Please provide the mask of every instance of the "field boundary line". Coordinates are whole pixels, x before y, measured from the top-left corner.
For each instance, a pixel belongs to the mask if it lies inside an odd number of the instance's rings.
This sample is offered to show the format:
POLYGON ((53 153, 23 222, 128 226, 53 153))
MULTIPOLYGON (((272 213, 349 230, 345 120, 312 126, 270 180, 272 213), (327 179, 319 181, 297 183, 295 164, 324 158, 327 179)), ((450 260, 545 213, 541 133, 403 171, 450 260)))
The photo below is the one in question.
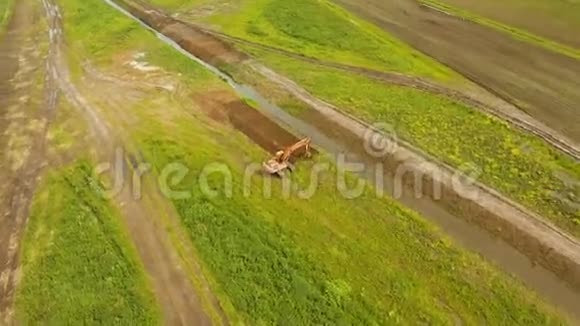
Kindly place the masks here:
POLYGON ((569 57, 575 59, 580 60, 580 49, 555 41, 546 38, 532 33, 520 28, 508 25, 470 12, 435 0, 417 0, 421 6, 441 13, 446 15, 491 28, 509 35, 514 39, 536 45, 543 48, 569 57))

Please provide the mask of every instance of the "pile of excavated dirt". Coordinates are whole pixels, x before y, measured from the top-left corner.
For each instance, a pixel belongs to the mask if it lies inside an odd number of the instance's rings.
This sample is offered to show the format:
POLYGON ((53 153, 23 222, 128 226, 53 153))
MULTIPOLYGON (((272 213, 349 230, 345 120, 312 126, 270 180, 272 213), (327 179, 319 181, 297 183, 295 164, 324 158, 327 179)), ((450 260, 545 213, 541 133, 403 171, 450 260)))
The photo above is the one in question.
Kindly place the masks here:
POLYGON ((129 1, 117 1, 123 8, 142 21, 154 29, 168 37, 181 46, 181 47, 202 60, 213 65, 226 64, 234 64, 246 60, 247 56, 236 50, 229 44, 200 29, 181 23, 152 7, 142 2, 129 1))
MULTIPOLYGON (((207 115, 216 121, 229 124, 244 134, 255 143, 265 150, 272 154, 299 141, 297 137, 280 126, 264 115, 259 111, 242 101, 230 92, 222 91, 213 91, 194 95, 194 100, 207 115)), ((300 156, 302 152, 298 151, 295 156, 300 156)))

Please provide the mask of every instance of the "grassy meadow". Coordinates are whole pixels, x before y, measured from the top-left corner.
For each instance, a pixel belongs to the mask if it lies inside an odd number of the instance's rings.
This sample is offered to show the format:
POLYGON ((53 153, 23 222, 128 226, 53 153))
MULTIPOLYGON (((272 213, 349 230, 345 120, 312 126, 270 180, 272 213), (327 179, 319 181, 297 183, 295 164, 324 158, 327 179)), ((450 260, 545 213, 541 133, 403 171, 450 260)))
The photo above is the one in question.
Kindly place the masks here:
POLYGON ((580 179, 580 166, 574 160, 554 149, 550 145, 511 126, 507 123, 451 100, 414 89, 388 85, 357 75, 309 64, 269 53, 254 52, 269 65, 294 80, 315 95, 371 123, 386 122, 393 126, 400 137, 414 144, 426 152, 455 167, 477 167, 481 172, 479 180, 539 213, 576 236, 580 236, 580 213, 574 204, 580 197, 580 188, 567 184, 566 179, 580 179))
POLYGON ((217 27, 225 33, 257 43, 304 54, 319 59, 366 67, 383 71, 393 71, 427 77, 448 82, 457 82, 461 80, 458 75, 384 32, 380 29, 353 15, 329 1, 295 0, 291 1, 279 0, 244 0, 237 2, 228 2, 222 6, 223 1, 217 0, 194 1, 188 0, 150 0, 154 4, 175 11, 183 12, 186 18, 188 12, 197 6, 206 6, 210 8, 224 8, 215 12, 211 16, 199 19, 217 27))
POLYGON ((13 1, 11 0, 4 0, 0 1, 0 41, 2 37, 4 32, 4 29, 8 23, 12 10, 13 1))
POLYGON ((80 160, 69 165, 50 171, 37 190, 34 200, 29 221, 23 242, 22 257, 22 278, 16 299, 16 319, 23 324, 67 325, 78 324, 130 324, 151 325, 160 324, 160 315, 143 271, 126 233, 121 227, 118 212, 95 189, 99 182, 92 175, 93 168, 88 161, 80 160))
POLYGON ((333 176, 336 169, 324 152, 310 161, 301 162, 291 181, 302 190, 310 183, 310 167, 317 163, 329 163, 330 171, 322 174, 318 190, 311 199, 300 199, 294 189, 287 199, 282 195, 281 181, 257 175, 252 178, 248 190, 243 188, 244 170, 248 162, 261 162, 267 154, 229 125, 210 120, 192 98, 192 94, 212 91, 227 92, 227 85, 175 51, 99 0, 60 0, 64 8, 68 44, 89 60, 97 62, 102 70, 111 70, 113 58, 126 51, 145 52, 149 63, 162 68, 164 73, 188 91, 183 94, 170 94, 158 89, 150 91, 138 101, 127 102, 123 110, 132 113, 131 128, 123 125, 137 148, 158 174, 167 164, 178 162, 186 166, 190 172, 172 188, 189 192, 189 198, 171 200, 199 256, 201 266, 232 323, 259 324, 453 324, 460 320, 468 324, 560 324, 564 322, 553 309, 545 304, 518 281, 503 273, 476 255, 462 250, 420 216, 406 209, 390 198, 377 198, 370 187, 357 200, 347 200, 338 193, 333 176), (208 182, 215 195, 200 190, 198 177, 205 167, 216 163, 224 165, 231 173, 232 193, 229 197, 221 190, 224 179, 219 173, 210 175, 208 182), (269 180, 273 183, 272 196, 265 198, 262 194, 262 183, 269 180), (122 45, 104 41, 110 38, 123 41, 122 45))
MULTIPOLYGON (((462 251, 421 218, 390 199, 377 199, 369 187, 361 198, 350 201, 342 198, 334 186, 332 171, 324 175, 314 198, 302 200, 294 192, 287 200, 282 196, 279 182, 275 181, 272 198, 262 197, 262 177, 256 176, 251 185, 249 197, 244 196, 242 183, 244 164, 239 157, 257 163, 266 155, 233 130, 221 128, 204 120, 177 114, 174 121, 161 122, 150 119, 159 108, 151 108, 146 104, 134 110, 142 112, 151 111, 136 136, 147 159, 159 170, 171 162, 180 162, 191 170, 177 189, 192 191, 191 198, 173 201, 207 270, 215 281, 215 289, 230 303, 228 312, 233 320, 268 324, 288 322, 293 324, 316 323, 374 323, 421 322, 451 324, 456 316, 468 322, 552 323, 558 321, 516 282, 503 275, 476 256, 462 251), (199 191, 198 177, 204 166, 215 162, 225 164, 232 173, 233 195, 229 198, 219 191, 216 198, 199 191), (171 129, 171 135, 160 132, 171 129)), ((309 169, 315 162, 301 163, 292 179, 303 190, 310 180, 309 169)), ((210 179, 211 188, 219 190, 222 180, 219 174, 210 179)), ((325 162, 327 158, 321 157, 316 162, 325 162)))

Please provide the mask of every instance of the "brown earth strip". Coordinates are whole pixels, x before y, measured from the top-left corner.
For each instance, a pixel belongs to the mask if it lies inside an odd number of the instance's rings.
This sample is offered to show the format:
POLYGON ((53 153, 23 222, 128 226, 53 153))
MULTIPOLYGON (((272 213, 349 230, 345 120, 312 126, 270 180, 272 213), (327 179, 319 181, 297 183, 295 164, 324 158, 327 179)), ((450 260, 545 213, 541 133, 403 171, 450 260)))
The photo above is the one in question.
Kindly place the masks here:
POLYGON ((513 104, 534 118, 576 142, 580 142, 580 115, 578 109, 580 101, 580 61, 550 51, 522 41, 516 40, 504 33, 429 9, 412 0, 371 0, 363 2, 352 0, 335 0, 347 8, 378 25, 421 51, 447 65, 498 96, 513 104))
POLYGON ((173 40, 183 48, 195 56, 213 65, 228 64, 234 64, 248 59, 247 55, 235 50, 235 48, 228 43, 224 42, 207 32, 194 27, 183 24, 171 18, 161 11, 142 1, 137 0, 133 1, 114 1, 130 13, 154 29, 173 40))
MULTIPOLYGON (((15 1, 14 13, 8 26, 8 31, 0 46, 0 94, 1 122, 4 132, 1 143, 3 151, 1 176, 5 182, 0 193, 0 208, 2 212, 0 219, 0 286, 0 323, 10 324, 13 313, 12 303, 19 276, 19 260, 21 236, 27 221, 30 204, 41 172, 46 163, 46 137, 49 125, 54 116, 57 105, 58 94, 52 75, 48 74, 44 84, 44 91, 38 107, 28 100, 21 101, 30 95, 21 93, 19 88, 29 88, 23 85, 34 85, 33 80, 35 67, 30 65, 25 54, 28 49, 35 49, 35 39, 39 35, 31 35, 37 13, 36 8, 29 0, 15 1), (37 122, 28 137, 30 138, 26 149, 19 149, 22 161, 15 170, 7 165, 11 158, 5 154, 10 151, 13 144, 6 142, 9 136, 6 126, 10 123, 15 123, 24 130, 28 121, 23 120, 11 122, 8 116, 9 108, 19 103, 21 111, 32 115, 28 118, 37 122), (29 80, 20 81, 21 85, 16 88, 15 79, 18 74, 28 76, 29 80), (21 97, 16 101, 17 96, 21 97)), ((38 55, 30 57, 40 65, 42 61, 38 55)), ((46 62, 50 64, 50 53, 46 62)))
MULTIPOLYGON (((159 190, 157 176, 147 173, 143 176, 140 199, 135 199, 132 193, 123 194, 123 211, 128 200, 133 207, 137 202, 139 207, 130 208, 127 214, 135 215, 135 209, 158 213, 154 220, 156 231, 145 236, 160 237, 160 230, 165 230, 162 241, 174 250, 173 259, 179 260, 179 266, 185 270, 195 287, 197 297, 203 296, 212 311, 216 313, 220 324, 228 325, 229 321, 223 310, 219 301, 213 293, 198 261, 196 251, 187 233, 183 227, 179 216, 173 205, 159 190)), ((85 78, 78 86, 92 104, 100 108, 107 121, 114 122, 116 140, 122 142, 124 151, 123 157, 123 164, 129 176, 141 166, 145 166, 146 162, 139 151, 133 147, 130 132, 139 120, 134 117, 132 112, 124 108, 131 106, 131 98, 142 98, 153 89, 161 89, 155 78, 150 77, 148 82, 136 82, 133 75, 125 79, 121 76, 116 76, 104 73, 85 63, 85 78)), ((130 223, 138 223, 145 216, 132 216, 130 223)), ((192 310, 190 314, 205 315, 207 311, 192 310)), ((184 294, 191 290, 189 286, 183 285, 184 294)), ((207 320, 199 320, 196 324, 206 324, 207 320)), ((129 189, 132 184, 128 179, 126 184, 129 189)), ((141 256, 150 256, 151 253, 144 252, 141 256)), ((141 228, 138 224, 129 228, 141 228)), ((155 262, 154 258, 145 260, 155 262)), ((179 277, 174 283, 180 282, 179 277)), ((155 278, 156 273, 150 273, 155 278)), ((192 300, 185 298, 184 302, 192 300)), ((202 306, 201 301, 196 304, 202 306)), ((184 303, 176 303, 178 306, 184 303)))
POLYGON ((232 125, 236 129, 243 133, 254 142, 265 150, 272 154, 288 146, 293 144, 299 140, 296 136, 284 129, 257 110, 242 101, 231 92, 219 91, 214 91, 206 93, 194 95, 194 99, 207 114, 213 119, 220 122, 226 122, 232 125))
MULTIPOLYGON (((211 324, 209 318, 201 306, 199 299, 190 280, 182 267, 182 263, 176 252, 172 246, 164 228, 160 226, 157 214, 172 216, 171 211, 154 211, 142 201, 134 199, 129 187, 125 187, 114 199, 120 209, 132 240, 135 245, 138 254, 152 283, 154 292, 160 304, 166 325, 206 325, 211 324)), ((63 93, 85 119, 91 127, 93 137, 96 141, 98 158, 105 162, 110 159, 116 159, 116 149, 130 148, 130 144, 125 143, 126 139, 114 133, 108 122, 103 119, 100 111, 80 93, 77 87, 71 81, 65 55, 62 25, 59 8, 52 1, 47 0, 45 10, 50 27, 53 32, 52 45, 56 50, 55 72, 58 84, 63 93)), ((127 179, 132 174, 126 172, 127 179)), ((130 180, 126 180, 125 184, 130 184, 130 180)), ((167 209, 173 207, 168 204, 167 209)), ((128 169, 126 163, 124 168, 128 169)), ((129 156, 133 158, 138 156, 129 156)))

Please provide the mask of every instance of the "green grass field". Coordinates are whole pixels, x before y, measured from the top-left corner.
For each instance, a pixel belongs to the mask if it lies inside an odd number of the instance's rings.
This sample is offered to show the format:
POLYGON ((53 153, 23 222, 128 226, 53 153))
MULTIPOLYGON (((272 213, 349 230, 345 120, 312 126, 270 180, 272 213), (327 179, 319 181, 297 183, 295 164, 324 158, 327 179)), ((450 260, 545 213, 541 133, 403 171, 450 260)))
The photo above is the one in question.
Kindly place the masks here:
MULTIPOLYGON (((293 1, 277 0, 242 0, 206 18, 206 22, 220 27, 225 33, 255 42, 305 54, 314 58, 367 67, 379 70, 394 71, 422 76, 439 80, 456 82, 461 79, 456 74, 374 26, 360 19, 328 1, 297 0, 293 1)), ((207 0, 203 1, 179 0, 171 1, 153 0, 152 3, 174 10, 185 12, 202 4, 212 7, 220 3, 220 0, 207 0)))
POLYGON ((22 260, 22 280, 16 298, 17 320, 23 324, 67 325, 78 324, 132 324, 149 325, 160 324, 160 315, 142 269, 120 223, 120 218, 116 210, 92 188, 100 182, 92 177, 92 166, 87 161, 80 161, 70 166, 51 171, 42 183, 36 193, 29 222, 23 243, 22 260))
MULTIPOLYGON (((204 130, 199 121, 182 117, 179 122, 164 124, 155 122, 143 123, 139 137, 144 153, 157 169, 175 161, 182 162, 191 169, 188 178, 181 183, 180 189, 194 189, 193 198, 173 201, 208 271, 212 274, 220 293, 228 297, 236 317, 249 323, 278 323, 283 320, 290 323, 365 323, 406 322, 452 323, 455 314, 465 321, 477 322, 549 323, 531 296, 512 287, 512 282, 475 256, 461 251, 420 218, 389 199, 374 199, 370 188, 362 198, 352 201, 341 198, 334 187, 330 173, 324 176, 316 195, 308 201, 293 197, 289 199, 281 198, 277 184, 271 199, 261 197, 261 178, 257 177, 252 184, 252 196, 244 198, 241 185, 243 164, 238 161, 240 156, 252 157, 257 162, 265 155, 232 131, 216 131, 217 126, 204 130), (197 190, 197 176, 205 165, 216 161, 224 163, 232 169, 235 195, 229 199, 222 195, 212 199, 197 190), (172 129, 171 135, 163 135, 158 131, 172 129), (220 137, 211 133, 224 133, 220 137)), ((302 164, 293 179, 303 188, 309 183, 308 167, 313 162, 302 164)), ((213 185, 218 190, 220 180, 217 176, 213 185)), ((142 112, 146 110, 144 106, 137 109, 142 112)))
MULTIPOLYGON (((580 59, 580 48, 567 45, 552 39, 535 34, 525 29, 527 27, 517 27, 482 16, 456 6, 454 6, 439 0, 420 0, 425 4, 457 16, 508 34, 519 40, 531 43, 547 49, 576 59, 580 59)), ((580 5, 570 9, 570 1, 567 7, 563 1, 557 0, 551 1, 541 0, 537 1, 526 2, 526 6, 535 7, 535 11, 547 12, 546 16, 546 20, 553 21, 569 21, 569 25, 561 28, 563 33, 574 34, 576 29, 580 27, 580 5), (568 10, 562 9, 568 7, 568 10)), ((512 0, 512 11, 512 16, 525 15, 526 10, 522 8, 522 2, 516 3, 512 0)), ((502 1, 502 5, 509 5, 509 2, 502 1)), ((537 30, 541 33, 541 27, 537 30)))
POLYGON ((580 166, 567 156, 560 153, 544 142, 517 129, 502 121, 450 100, 413 89, 387 85, 356 75, 314 66, 309 64, 267 53, 260 53, 260 57, 268 64, 294 80, 316 95, 371 123, 386 122, 394 126, 399 136, 454 167, 476 166, 482 171, 479 180, 543 215, 576 236, 580 236, 580 213, 572 203, 577 202, 580 197, 579 189, 569 185, 559 176, 563 174, 580 180, 580 166))
MULTIPOLYGON (((180 162, 189 168, 188 176, 172 189, 191 192, 191 198, 172 201, 201 258, 200 262, 232 323, 261 324, 285 323, 290 324, 322 323, 363 324, 407 323, 454 324, 458 319, 470 324, 559 324, 563 322, 555 312, 513 278, 502 273, 478 256, 460 249, 421 217, 388 198, 376 198, 370 187, 358 200, 345 200, 337 191, 331 172, 323 174, 318 191, 310 200, 299 199, 295 193, 287 199, 280 195, 280 180, 274 180, 272 198, 264 198, 260 192, 264 177, 255 176, 250 185, 251 195, 243 196, 242 184, 245 162, 259 162, 267 155, 237 131, 208 119, 187 94, 178 97, 155 89, 138 102, 125 108, 135 120, 129 132, 137 147, 158 173, 168 163, 180 162), (210 196, 200 190, 197 175, 210 163, 223 163, 231 170, 233 189, 231 199, 219 191, 222 178, 216 174, 209 178, 210 188, 218 190, 218 196, 210 196)), ((98 0, 63 0, 69 44, 76 49, 99 49, 82 52, 86 59, 98 61, 103 69, 108 68, 107 58, 132 47, 133 51, 145 51, 150 63, 161 67, 191 91, 224 90, 227 86, 200 66, 160 43, 153 35, 141 32, 130 22, 98 0), (106 42, 96 45, 93 40, 105 40, 110 37, 124 39, 124 46, 106 42), (124 29, 112 28, 108 18, 118 22, 124 29), (85 12, 99 13, 91 16, 80 16, 85 12), (74 32, 68 32, 77 23, 79 28, 74 32)), ((313 161, 301 163, 292 180, 304 188, 309 182, 309 168, 316 163, 331 162, 323 153, 313 161)))
POLYGON ((148 0, 148 2, 164 9, 171 10, 190 10, 195 7, 209 3, 214 0, 148 0))
MULTIPOLYGON (((560 154, 547 144, 476 110, 440 97, 415 90, 389 86, 360 77, 318 67, 258 50, 250 50, 272 66, 300 83, 315 94, 370 122, 387 122, 395 126, 402 137, 427 152, 456 167, 474 165, 482 170, 481 181, 546 217, 576 236, 580 236, 580 214, 575 205, 580 195, 579 187, 569 186, 561 175, 569 175, 571 180, 580 178, 580 168, 570 158, 560 154)), ((394 39, 384 34, 378 34, 369 24, 363 24, 343 11, 324 1, 301 0, 290 3, 276 0, 262 0, 249 3, 243 2, 226 13, 216 13, 207 20, 222 27, 224 31, 232 35, 313 56, 322 55, 311 51, 314 45, 322 47, 327 51, 323 57, 339 61, 343 59, 352 64, 351 58, 333 59, 332 53, 350 52, 355 57, 361 55, 375 63, 388 56, 392 63, 383 65, 397 71, 418 75, 430 75, 422 68, 430 67, 437 70, 439 66, 416 56, 403 55, 409 48, 397 41, 392 41, 390 51, 382 47, 394 39)))
POLYGON ((0 40, 3 34, 4 30, 4 29, 8 23, 11 13, 11 9, 13 2, 12 0, 4 0, 0 1, 0 40))

